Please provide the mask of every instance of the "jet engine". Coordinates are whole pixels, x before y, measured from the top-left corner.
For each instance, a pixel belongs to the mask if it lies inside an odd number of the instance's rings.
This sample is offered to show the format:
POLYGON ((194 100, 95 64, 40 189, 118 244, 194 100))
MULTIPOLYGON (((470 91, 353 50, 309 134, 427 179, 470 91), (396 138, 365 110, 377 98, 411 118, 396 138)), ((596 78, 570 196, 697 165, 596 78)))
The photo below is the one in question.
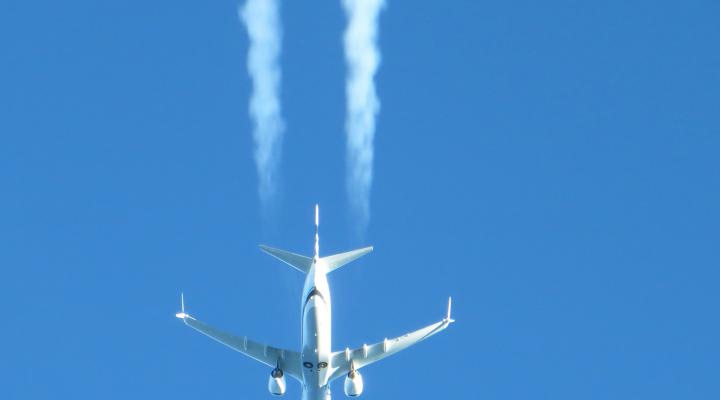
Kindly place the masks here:
POLYGON ((279 368, 275 368, 271 373, 269 378, 268 385, 268 389, 271 394, 277 396, 281 396, 285 394, 286 388, 286 384, 283 371, 279 368))
POLYGON ((353 368, 348 374, 345 379, 344 384, 344 391, 346 396, 351 397, 357 397, 361 395, 363 391, 363 380, 361 375, 358 371, 353 368))

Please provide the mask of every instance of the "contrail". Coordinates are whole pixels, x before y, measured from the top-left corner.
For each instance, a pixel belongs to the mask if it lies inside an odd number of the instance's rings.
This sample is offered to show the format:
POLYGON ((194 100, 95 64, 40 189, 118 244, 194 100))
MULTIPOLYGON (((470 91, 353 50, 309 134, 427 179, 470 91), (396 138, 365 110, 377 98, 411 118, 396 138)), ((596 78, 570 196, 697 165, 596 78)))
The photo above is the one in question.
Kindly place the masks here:
POLYGON ((281 47, 281 31, 278 14, 278 4, 276 0, 248 0, 244 7, 239 8, 239 15, 247 29, 250 43, 248 52, 247 67, 253 83, 253 88, 248 111, 254 123, 253 135, 255 147, 255 155, 259 184, 258 190, 261 203, 266 207, 276 190, 275 182, 284 128, 284 124, 281 114, 279 95, 281 72, 278 60, 281 47))
POLYGON ((380 62, 380 55, 377 43, 378 23, 378 16, 385 0, 341 0, 349 22, 344 35, 344 48, 348 71, 346 86, 347 104, 346 128, 347 142, 347 191, 350 205, 359 218, 361 231, 366 227, 370 217, 370 192, 373 175, 373 142, 375 131, 375 119, 380 109, 380 104, 377 96, 373 79, 380 62))

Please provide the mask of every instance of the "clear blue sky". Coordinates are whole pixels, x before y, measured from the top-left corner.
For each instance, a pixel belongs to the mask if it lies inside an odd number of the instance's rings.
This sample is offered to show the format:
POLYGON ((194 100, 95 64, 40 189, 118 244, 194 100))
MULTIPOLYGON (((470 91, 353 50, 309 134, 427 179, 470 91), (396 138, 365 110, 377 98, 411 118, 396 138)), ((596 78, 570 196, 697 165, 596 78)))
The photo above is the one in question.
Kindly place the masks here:
MULTIPOLYGON (((174 318, 181 289, 193 314, 230 331, 291 348, 299 346, 299 303, 302 275, 258 252, 258 242, 309 253, 312 247, 312 204, 321 203, 321 249, 327 253, 373 244, 376 252, 332 275, 334 347, 343 348, 402 334, 442 318, 447 295, 454 295, 457 324, 439 336, 364 370, 367 399, 720 399, 718 376, 720 193, 720 3, 713 1, 390 1, 381 18, 382 65, 377 79, 382 108, 378 123, 371 223, 364 238, 356 237, 346 206, 344 174, 344 64, 341 41, 345 21, 339 1, 283 1, 282 98, 287 129, 281 166, 282 190, 273 219, 264 224, 260 216, 247 105, 250 84, 245 67, 247 36, 236 14, 237 1, 48 1, 4 0, 0 9, 0 349, 0 397, 7 399, 265 399, 268 369, 191 331, 174 318)), ((299 385, 290 383, 288 398, 299 397, 299 385)), ((341 385, 334 386, 334 398, 343 398, 341 385)))

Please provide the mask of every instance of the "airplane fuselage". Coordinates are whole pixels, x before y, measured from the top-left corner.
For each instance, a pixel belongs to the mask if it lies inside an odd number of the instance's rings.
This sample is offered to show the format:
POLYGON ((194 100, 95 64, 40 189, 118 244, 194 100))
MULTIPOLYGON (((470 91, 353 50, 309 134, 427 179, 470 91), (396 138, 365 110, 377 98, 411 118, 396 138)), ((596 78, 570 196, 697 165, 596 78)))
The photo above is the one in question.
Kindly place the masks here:
POLYGON ((303 365, 302 371, 303 375, 302 400, 330 400, 330 392, 328 386, 328 379, 333 371, 331 364, 331 301, 329 287, 326 274, 327 270, 322 261, 316 258, 306 278, 301 301, 301 315, 302 347, 301 358, 303 365))

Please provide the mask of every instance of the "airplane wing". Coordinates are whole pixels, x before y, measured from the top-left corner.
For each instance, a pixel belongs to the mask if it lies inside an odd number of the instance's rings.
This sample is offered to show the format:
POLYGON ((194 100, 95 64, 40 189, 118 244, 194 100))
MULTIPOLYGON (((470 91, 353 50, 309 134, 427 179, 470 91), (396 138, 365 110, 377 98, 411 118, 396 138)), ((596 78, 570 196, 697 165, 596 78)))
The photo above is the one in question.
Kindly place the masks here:
POLYGON ((250 339, 246 337, 236 336, 222 331, 206 324, 185 313, 183 303, 182 312, 175 314, 179 318, 188 326, 226 346, 260 362, 273 368, 278 367, 290 376, 302 382, 301 359, 298 352, 273 347, 250 339))
POLYGON ((451 300, 449 298, 447 317, 438 322, 396 338, 390 339, 371 345, 363 345, 362 347, 352 350, 349 348, 343 351, 334 352, 331 359, 333 368, 337 368, 328 380, 331 381, 347 374, 351 369, 351 361, 355 369, 359 369, 394 354, 411 346, 447 328, 454 320, 450 318, 451 300))

